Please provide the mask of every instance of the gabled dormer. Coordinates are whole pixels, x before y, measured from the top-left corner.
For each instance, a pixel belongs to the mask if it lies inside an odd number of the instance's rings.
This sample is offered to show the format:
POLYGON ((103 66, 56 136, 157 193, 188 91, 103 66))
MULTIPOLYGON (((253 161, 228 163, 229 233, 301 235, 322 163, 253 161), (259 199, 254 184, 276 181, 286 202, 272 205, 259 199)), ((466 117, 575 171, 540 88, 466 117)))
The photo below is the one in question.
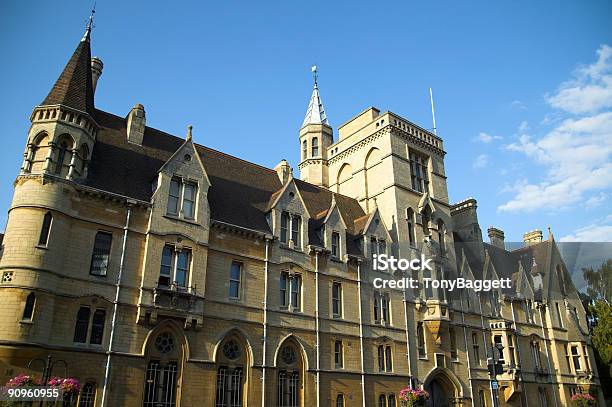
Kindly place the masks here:
POLYGON ((376 205, 373 211, 362 219, 359 219, 355 222, 363 221, 363 226, 358 228, 357 232, 360 233, 363 240, 364 255, 371 260, 373 255, 390 254, 392 242, 392 238, 377 206, 376 205))
MULTIPOLYGON (((163 165, 158 172, 157 178, 152 181, 152 199, 154 216, 150 219, 162 219, 166 221, 159 221, 154 225, 150 225, 151 229, 162 229, 158 231, 175 232, 180 225, 190 225, 196 227, 201 227, 208 231, 210 218, 210 209, 207 196, 211 183, 192 139, 192 128, 189 126, 186 140, 163 165)), ((203 236, 200 236, 194 240, 200 240, 203 236)))
POLYGON ((347 225, 339 209, 335 199, 335 195, 332 194, 332 199, 330 207, 323 221, 323 225, 321 229, 321 235, 323 244, 329 252, 332 259, 339 260, 343 260, 346 258, 347 250, 347 225))
POLYGON ((272 195, 268 206, 269 210, 267 215, 270 227, 282 246, 297 250, 301 250, 308 245, 308 224, 311 217, 294 179, 291 173, 290 173, 284 186, 272 195))
MULTIPOLYGON (((488 298, 489 302, 489 307, 491 314, 495 317, 501 316, 501 309, 502 293, 501 289, 497 288, 492 288, 489 292, 485 292, 488 298)), ((485 261, 483 269, 483 281, 499 281, 500 279, 499 275, 491 258, 488 250, 485 250, 485 261)))

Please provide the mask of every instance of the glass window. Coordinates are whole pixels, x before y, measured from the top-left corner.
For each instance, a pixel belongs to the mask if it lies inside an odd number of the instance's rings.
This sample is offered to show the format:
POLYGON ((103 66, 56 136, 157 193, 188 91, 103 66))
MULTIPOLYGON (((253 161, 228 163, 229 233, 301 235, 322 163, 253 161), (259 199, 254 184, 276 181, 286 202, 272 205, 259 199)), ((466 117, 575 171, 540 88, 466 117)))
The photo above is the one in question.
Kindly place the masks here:
POLYGON ((317 157, 319 155, 318 138, 316 137, 315 136, 312 140, 312 155, 313 157, 317 157))
POLYGON ((571 353, 573 361, 573 363, 575 371, 581 371, 580 358, 578 346, 571 346, 571 353))
POLYGON ((230 279, 229 296, 232 298, 240 298, 240 288, 241 276, 242 264, 238 262, 232 262, 231 266, 230 275, 230 279))
POLYGON ((283 243, 287 244, 288 242, 288 237, 289 219, 289 215, 286 211, 281 214, 281 222, 280 237, 280 241, 283 243))
POLYGON ((412 189, 413 189, 419 192, 426 192, 428 187, 428 180, 427 175, 428 171, 427 166, 427 158, 422 157, 414 153, 410 153, 411 176, 412 182, 412 189))
POLYGON ((32 320, 33 318, 33 314, 35 302, 36 296, 35 298, 35 293, 32 292, 27 296, 22 318, 24 320, 32 320))
POLYGON ((334 359, 335 367, 338 368, 342 368, 343 366, 343 346, 342 341, 337 340, 339 341, 335 341, 334 348, 334 359))
POLYGON ((344 407, 345 405, 344 398, 343 394, 338 394, 336 400, 336 407, 344 407))
POLYGON ((73 341, 77 343, 86 343, 90 316, 90 307, 80 307, 79 312, 78 310, 75 327, 74 337, 73 341))
POLYGON ((178 366, 176 361, 161 364, 160 360, 151 360, 148 365, 145 378, 145 385, 144 400, 143 407, 156 407, 160 406, 167 407, 172 407, 176 406, 177 381, 178 366))
POLYGON ((302 144, 302 155, 303 159, 306 159, 307 157, 307 142, 305 139, 302 144))
POLYGON ((40 245, 45 246, 49 243, 48 242, 50 231, 50 229, 53 217, 51 213, 47 212, 44 216, 38 243, 40 245))
POLYGON ((452 326, 450 329, 449 327, 450 347, 450 356, 452 360, 457 360, 458 356, 457 354, 457 350, 456 337, 455 330, 452 326))
POLYGON ((392 351, 391 346, 387 346, 385 350, 385 357, 386 367, 386 371, 391 372, 392 372, 393 368, 392 357, 392 351))
POLYGON ((387 400, 386 395, 382 394, 379 397, 379 401, 378 406, 381 407, 387 407, 387 400))
POLYGON ((64 164, 66 153, 68 149, 68 145, 66 141, 62 141, 60 144, 58 153, 58 157, 55 170, 55 174, 57 175, 61 174, 62 169, 64 164))
POLYGON ((301 217, 299 216, 294 216, 293 215, 291 225, 292 223, 292 238, 294 246, 295 247, 301 247, 301 242, 300 238, 301 234, 301 217))
POLYGON ((300 393, 299 391, 301 387, 299 372, 282 370, 278 372, 277 393, 277 402, 278 407, 298 407, 300 404, 300 393))
POLYGON ((379 254, 385 254, 386 252, 386 241, 384 240, 379 240, 378 244, 379 248, 379 254))
POLYGON ((173 256, 174 252, 173 247, 166 245, 163 250, 162 255, 161 266, 160 271, 159 284, 165 286, 170 286, 172 280, 173 260, 173 256))
POLYGON ((195 219, 195 212, 196 190, 196 185, 191 183, 184 183, 183 206, 183 216, 187 219, 195 219))
POLYGON ((585 363, 585 367, 586 371, 590 371, 590 366, 588 354, 587 348, 584 344, 582 347, 583 351, 583 355, 585 363))
POLYGON ((380 319, 380 295, 377 293, 375 293, 374 296, 374 317, 375 321, 379 321, 380 319))
POLYGON ((397 406, 396 402, 396 398, 394 394, 390 394, 388 397, 388 407, 395 407, 397 406))
POLYGON ((423 322, 418 322, 417 326, 417 330, 418 352, 418 356, 421 358, 425 358, 427 357, 425 345, 425 339, 423 322))
POLYGON ((79 394, 79 398, 78 407, 94 407, 96 391, 96 384, 93 382, 87 382, 82 388, 79 394))
POLYGON ((291 305, 294 310, 300 310, 301 306, 301 276, 297 275, 294 275, 291 280, 291 305))
POLYGON ((108 268, 112 238, 112 234, 104 232, 98 232, 95 237, 95 239, 93 251, 90 268, 90 274, 98 276, 106 276, 108 268))
POLYGON ((389 313, 389 299, 388 294, 385 294, 381 296, 381 317, 384 322, 388 323, 390 322, 389 313))
POLYGON ((99 309, 94 312, 91 331, 90 342, 92 344, 101 344, 102 342, 104 330, 105 322, 105 314, 106 316, 105 310, 99 309))
POLYGON ((370 253, 371 255, 378 254, 378 250, 377 239, 376 237, 371 237, 370 242, 370 253))
POLYGON ((479 365, 481 364, 479 349, 478 334, 475 332, 472 333, 472 338, 473 354, 474 362, 479 365))
POLYGON ((280 280, 280 305, 285 307, 288 306, 287 293, 288 283, 289 277, 287 273, 281 273, 280 280))
POLYGON ((190 252, 186 250, 178 252, 177 268, 175 281, 178 287, 186 287, 189 270, 190 252))
POLYGON ((337 282, 333 282, 332 289, 332 308, 333 316, 339 317, 342 313, 342 288, 341 283, 337 282))
POLYGON ((415 222, 414 216, 414 212, 411 208, 407 208, 407 222, 408 232, 409 242, 411 246, 415 246, 416 242, 415 233, 414 221, 415 222))
POLYGON ((167 213, 169 214, 178 215, 179 204, 180 196, 180 188, 181 184, 179 180, 173 178, 170 183, 170 184, 167 213))
POLYGON ((556 311, 559 325, 562 329, 564 327, 563 318, 560 307, 559 302, 555 302, 556 311))
POLYGON ((216 398, 215 407, 239 407, 243 405, 242 400, 243 378, 243 371, 242 367, 232 368, 225 366, 220 366, 217 373, 216 398))
POLYGON ((336 258, 340 256, 340 236, 338 232, 332 232, 331 243, 331 255, 336 258))
POLYGON ((378 367, 380 372, 386 371, 385 370, 385 354, 384 347, 383 345, 379 345, 378 348, 378 367))

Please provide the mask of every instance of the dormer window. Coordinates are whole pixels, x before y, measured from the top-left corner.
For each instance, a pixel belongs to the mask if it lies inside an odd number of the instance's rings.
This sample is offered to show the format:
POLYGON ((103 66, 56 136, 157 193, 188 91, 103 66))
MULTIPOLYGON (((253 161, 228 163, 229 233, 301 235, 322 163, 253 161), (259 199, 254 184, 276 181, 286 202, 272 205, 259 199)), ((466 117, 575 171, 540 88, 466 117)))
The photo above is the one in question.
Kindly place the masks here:
POLYGON ((289 219, 289 215, 287 212, 283 212, 281 215, 280 239, 282 243, 288 244, 288 237, 289 219))
POLYGON ((301 238, 300 240, 301 232, 301 217, 296 215, 294 215, 291 220, 292 228, 291 226, 292 234, 292 240, 295 248, 296 247, 301 247, 301 238))
POLYGON ((302 221, 300 215, 293 215, 287 212, 281 212, 280 237, 280 242, 284 244, 288 245, 292 243, 294 248, 301 248, 301 235, 302 221))
POLYGON ((415 153, 411 152, 409 157, 410 159, 411 173, 412 185, 412 189, 419 192, 426 192, 428 189, 428 171, 427 158, 419 155, 415 153))
POLYGON ((332 231, 331 242, 331 253, 332 257, 337 258, 341 257, 340 256, 340 235, 339 233, 334 231, 333 233, 332 231))
POLYGON ((387 250, 386 242, 384 239, 380 239, 373 235, 370 239, 370 254, 373 255, 377 255, 386 254, 387 250))
POLYGON ((197 190, 197 186, 195 183, 186 181, 179 178, 173 178, 170 183, 167 210, 167 214, 171 215, 180 216, 186 219, 195 220, 195 214, 197 190))

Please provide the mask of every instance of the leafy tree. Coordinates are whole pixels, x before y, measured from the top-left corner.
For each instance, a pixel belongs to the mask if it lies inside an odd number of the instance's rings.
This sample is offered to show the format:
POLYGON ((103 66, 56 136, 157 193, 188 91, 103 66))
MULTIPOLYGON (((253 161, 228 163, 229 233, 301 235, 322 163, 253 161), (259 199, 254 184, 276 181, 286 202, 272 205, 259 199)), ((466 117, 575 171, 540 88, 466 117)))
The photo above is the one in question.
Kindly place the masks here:
POLYGON ((597 300, 591 309, 597 324, 592 331, 592 343, 595 353, 595 357, 600 377, 602 388, 606 394, 606 398, 610 397, 612 388, 612 306, 607 302, 603 300, 597 300))
POLYGON ((583 276, 587 284, 587 294, 592 298, 596 300, 601 299, 607 302, 608 304, 612 302, 612 259, 608 259, 607 261, 603 262, 599 268, 595 270, 591 267, 582 269, 583 276))

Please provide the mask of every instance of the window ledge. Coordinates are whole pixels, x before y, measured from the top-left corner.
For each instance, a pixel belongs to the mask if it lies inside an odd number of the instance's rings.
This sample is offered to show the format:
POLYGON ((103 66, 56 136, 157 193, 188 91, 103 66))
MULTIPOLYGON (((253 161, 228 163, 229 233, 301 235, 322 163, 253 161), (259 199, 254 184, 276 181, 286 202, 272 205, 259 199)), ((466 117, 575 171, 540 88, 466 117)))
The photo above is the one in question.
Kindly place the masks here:
POLYGON ((290 247, 288 244, 284 243, 280 243, 279 247, 282 249, 286 250, 300 253, 304 253, 302 247, 290 247))
POLYGON ((177 215, 167 214, 166 214, 162 216, 167 219, 178 221, 197 226, 201 226, 201 224, 194 219, 188 219, 181 217, 177 215))
POLYGON ((342 315, 332 315, 332 319, 338 320, 342 320, 344 319, 342 315))
POLYGON ((236 303, 242 303, 242 299, 241 298, 237 298, 229 297, 228 300, 229 302, 236 303))
POLYGON ((49 250, 48 246, 46 245, 36 245, 35 248, 43 250, 49 250))
POLYGON ((33 320, 29 320, 23 319, 19 321, 20 324, 27 325, 32 325, 34 324, 33 320))
POLYGON ((344 263, 340 257, 335 256, 331 256, 330 259, 330 261, 338 263, 340 263, 344 264, 344 263))
POLYGON ((418 357, 418 359, 423 361, 427 361, 429 360, 428 357, 418 357))

